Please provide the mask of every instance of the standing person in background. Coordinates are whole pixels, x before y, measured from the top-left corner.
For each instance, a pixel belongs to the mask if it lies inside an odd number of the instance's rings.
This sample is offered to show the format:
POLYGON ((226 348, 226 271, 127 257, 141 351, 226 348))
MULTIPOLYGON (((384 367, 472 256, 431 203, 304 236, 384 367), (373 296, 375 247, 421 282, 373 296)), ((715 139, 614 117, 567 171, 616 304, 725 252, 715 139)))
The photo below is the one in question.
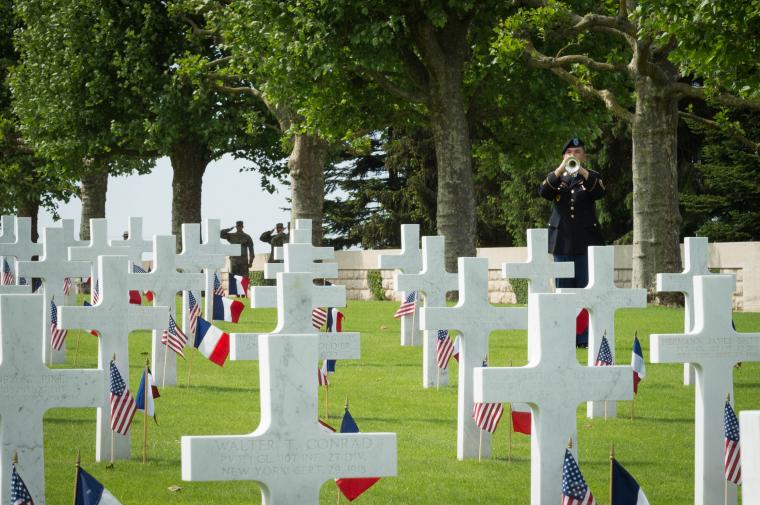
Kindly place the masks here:
POLYGON ((237 221, 235 226, 221 231, 220 237, 232 244, 240 244, 241 251, 239 256, 230 256, 230 275, 239 275, 246 279, 249 277, 249 270, 253 263, 254 258, 254 254, 252 238, 247 234, 243 232, 243 221, 237 221), (231 233, 234 227, 236 231, 231 233))
POLYGON ((288 232, 284 231, 283 223, 277 223, 274 229, 261 234, 260 239, 262 242, 269 243, 271 247, 270 254, 268 261, 270 263, 282 261, 281 260, 275 261, 274 258, 274 251, 275 247, 280 247, 289 242, 290 223, 288 223, 288 232))
MULTIPOLYGON (((540 196, 552 202, 552 212, 549 223, 548 252, 553 255, 555 262, 574 262, 574 278, 555 278, 555 287, 560 288, 585 288, 588 283, 588 246, 603 245, 600 227, 596 216, 595 201, 605 196, 605 188, 600 174, 583 166, 587 159, 583 142, 576 137, 569 140, 564 146, 562 163, 553 171, 549 173, 541 185, 539 191, 540 196)), ((577 326, 576 345, 580 347, 588 347, 588 332, 580 327, 588 314, 582 311, 577 326)))

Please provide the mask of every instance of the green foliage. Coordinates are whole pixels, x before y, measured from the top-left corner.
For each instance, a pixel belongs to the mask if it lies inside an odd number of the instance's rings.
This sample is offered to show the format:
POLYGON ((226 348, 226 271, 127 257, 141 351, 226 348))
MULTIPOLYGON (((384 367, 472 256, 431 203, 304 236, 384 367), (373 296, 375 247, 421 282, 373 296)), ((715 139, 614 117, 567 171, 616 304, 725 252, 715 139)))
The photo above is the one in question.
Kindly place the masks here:
MULTIPOLYGON (((711 129, 707 130, 694 124, 696 129, 704 134, 704 143, 699 161, 693 165, 695 184, 693 192, 681 195, 681 203, 684 209, 684 234, 704 236, 715 242, 760 240, 760 155, 731 137, 727 137, 711 129)), ((750 137, 760 138, 760 113, 742 113, 731 117, 740 119, 750 137)))
POLYGON ((528 279, 509 279, 509 282, 515 295, 517 304, 524 305, 528 303, 528 279))
POLYGON ((264 278, 264 271, 250 271, 249 276, 250 286, 265 286, 270 284, 268 279, 264 278))
POLYGON ((367 281, 370 291, 373 295, 373 299, 380 301, 385 300, 385 291, 383 287, 381 271, 377 270, 367 270, 367 281))

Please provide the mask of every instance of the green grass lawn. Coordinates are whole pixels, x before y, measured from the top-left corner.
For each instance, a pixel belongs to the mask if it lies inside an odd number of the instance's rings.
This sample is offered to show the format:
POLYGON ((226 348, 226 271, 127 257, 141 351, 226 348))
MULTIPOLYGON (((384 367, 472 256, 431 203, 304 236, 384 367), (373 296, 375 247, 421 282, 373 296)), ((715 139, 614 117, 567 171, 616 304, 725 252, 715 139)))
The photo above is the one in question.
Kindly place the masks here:
MULTIPOLYGON (((331 424, 337 427, 346 397, 350 398, 351 412, 362 431, 396 432, 398 444, 398 477, 383 479, 356 501, 369 504, 486 503, 529 504, 530 460, 529 437, 513 435, 513 460, 508 462, 508 426, 506 417, 494 435, 492 460, 459 462, 456 458, 456 369, 452 370, 449 386, 438 390, 421 388, 421 348, 399 346, 399 322, 391 317, 398 303, 351 301, 346 309, 345 331, 361 331, 362 360, 338 362, 337 373, 331 376, 330 400, 331 424)), ((259 422, 258 364, 254 362, 229 362, 221 369, 193 350, 192 387, 185 389, 186 365, 181 360, 177 370, 183 387, 165 387, 156 403, 159 425, 149 422, 149 462, 141 464, 143 423, 141 414, 133 421, 132 460, 117 462, 113 470, 94 462, 95 409, 54 409, 45 416, 46 501, 52 505, 72 502, 75 452, 82 450, 82 465, 125 504, 225 504, 260 503, 259 485, 251 482, 182 482, 180 470, 180 438, 184 435, 221 435, 250 433, 259 422), (178 492, 167 489, 173 485, 182 487, 178 492)), ((578 421, 581 469, 599 503, 608 504, 609 444, 615 443, 617 458, 638 479, 652 504, 693 504, 694 389, 682 386, 682 365, 648 365, 646 380, 641 384, 636 406, 636 421, 629 420, 630 402, 619 402, 620 419, 586 420, 584 405, 578 407, 578 421)), ((682 331, 682 310, 652 307, 618 311, 616 320, 617 352, 620 362, 629 363, 634 330, 638 332, 647 361, 649 354, 649 334, 682 331)), ((490 366, 521 365, 527 361, 526 331, 497 332, 491 336, 490 366)), ((737 410, 760 409, 760 364, 746 363, 734 373, 737 410)), ((275 310, 246 310, 241 324, 219 324, 229 331, 266 331, 274 328, 275 310)), ((130 342, 130 382, 133 393, 138 385, 143 352, 150 350, 148 332, 134 332, 130 342)), ((96 340, 82 331, 79 363, 85 367, 96 367, 96 340)), ((760 314, 736 313, 735 320, 738 332, 760 331, 760 314)), ((321 503, 336 503, 337 486, 331 480, 322 486, 321 503)), ((71 331, 67 366, 73 365, 75 332, 71 331)), ((585 352, 578 351, 578 361, 586 363, 585 352)), ((320 415, 323 409, 324 391, 320 391, 320 415)))

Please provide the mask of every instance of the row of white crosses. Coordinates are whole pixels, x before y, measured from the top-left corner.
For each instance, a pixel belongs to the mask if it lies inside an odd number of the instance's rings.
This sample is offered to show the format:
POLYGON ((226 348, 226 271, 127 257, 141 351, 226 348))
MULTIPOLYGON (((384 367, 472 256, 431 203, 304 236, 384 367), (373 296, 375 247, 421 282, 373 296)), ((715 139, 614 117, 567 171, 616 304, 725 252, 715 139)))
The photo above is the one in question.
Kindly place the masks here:
MULTIPOLYGON (((420 248, 420 229, 418 224, 401 224, 401 252, 397 254, 386 254, 378 256, 378 268, 382 269, 397 270, 405 274, 418 274, 422 269, 422 256, 420 248)), ((418 323, 416 318, 401 317, 400 346, 421 345, 418 336, 418 323)), ((401 292, 400 296, 403 301, 406 297, 407 293, 401 292)))
MULTIPOLYGON (((260 482, 263 504, 272 505, 297 503, 314 504, 319 503, 319 491, 325 481, 338 477, 376 477, 396 475, 397 459, 396 435, 392 433, 362 433, 344 434, 328 432, 317 423, 318 396, 315 369, 319 358, 338 357, 324 347, 325 334, 318 335, 311 325, 311 308, 322 305, 341 306, 345 305, 345 286, 314 286, 315 248, 309 243, 292 243, 284 245, 282 271, 276 273, 275 301, 278 311, 278 324, 273 333, 260 335, 233 334, 231 347, 236 359, 259 359, 261 415, 259 427, 251 434, 236 436, 182 437, 182 479, 190 481, 222 481, 245 480, 260 482)), ((271 305, 271 289, 256 287, 251 290, 253 307, 271 305)), ((356 352, 351 352, 348 357, 358 357, 358 334, 353 333, 350 341, 356 343, 356 352)))
MULTIPOLYGON (((291 236, 291 242, 284 248, 275 248, 275 257, 283 258, 283 263, 267 263, 265 277, 277 279, 278 286, 256 286, 251 288, 251 308, 266 308, 277 307, 278 324, 271 334, 306 334, 314 332, 311 321, 312 309, 318 307, 344 307, 346 303, 345 285, 318 286, 313 284, 313 279, 337 278, 337 263, 316 263, 317 260, 330 259, 335 256, 332 248, 312 246, 311 220, 297 220, 295 231, 291 236), (309 286, 286 285, 281 288, 280 283, 302 282, 300 278, 287 276, 281 281, 278 275, 282 273, 309 273, 313 275, 309 286), (310 296, 296 296, 301 291, 310 291, 310 296), (284 289, 285 295, 280 296, 280 289, 284 289)), ((319 359, 358 359, 360 355, 360 343, 359 334, 354 332, 338 332, 318 332, 319 359)), ((259 333, 232 333, 230 337, 230 359, 234 361, 257 360, 259 356, 259 333)))

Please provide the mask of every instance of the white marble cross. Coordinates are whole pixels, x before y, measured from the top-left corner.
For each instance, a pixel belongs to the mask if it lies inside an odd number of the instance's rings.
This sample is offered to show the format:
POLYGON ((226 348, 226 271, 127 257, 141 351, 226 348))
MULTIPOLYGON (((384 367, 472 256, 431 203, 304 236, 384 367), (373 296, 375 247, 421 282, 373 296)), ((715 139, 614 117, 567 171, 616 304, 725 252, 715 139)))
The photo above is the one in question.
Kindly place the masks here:
POLYGON ((70 260, 88 261, 91 265, 91 271, 84 276, 90 275, 91 280, 91 289, 98 285, 97 258, 103 255, 130 255, 130 249, 126 247, 109 244, 108 235, 108 221, 104 218, 94 218, 90 220, 90 240, 86 246, 76 246, 68 248, 68 256, 70 260))
POLYGON ((548 252, 548 229, 527 229, 527 242, 528 260, 523 263, 502 263, 502 277, 509 279, 528 279, 528 293, 551 293, 553 284, 555 278, 568 278, 574 276, 574 262, 554 262, 552 257, 548 252))
POLYGON ((52 356, 52 363, 64 363, 66 355, 65 346, 56 352, 51 348, 50 315, 51 300, 55 301, 57 305, 64 305, 64 282, 66 278, 73 278, 86 277, 90 272, 90 263, 83 261, 69 261, 64 243, 64 230, 60 228, 45 228, 43 232, 44 239, 43 254, 38 261, 18 261, 17 266, 19 276, 31 278, 36 277, 44 279, 44 289, 43 293, 45 304, 45 344, 43 348, 45 362, 50 364, 52 356))
POLYGON ((742 479, 742 503, 745 505, 756 505, 760 504, 760 461, 760 411, 743 411, 739 413, 740 432, 741 454, 741 464, 742 476, 748 476, 742 479))
MULTIPOLYGON (((294 265, 286 271, 284 263, 266 263, 264 277, 267 279, 275 279, 277 273, 287 271, 310 271, 315 274, 315 278, 322 279, 337 278, 338 274, 337 263, 332 262, 328 263, 317 262, 334 258, 334 249, 331 247, 318 247, 312 245, 312 224, 310 219, 297 219, 295 229, 291 233, 289 244, 308 244, 311 252, 311 257, 303 257, 302 261, 309 264, 308 270, 294 270, 294 265)), ((274 255, 276 260, 284 260, 285 256, 284 251, 282 247, 274 247, 274 255)))
MULTIPOLYGON (((42 243, 31 242, 31 218, 27 217, 3 216, 3 230, 2 241, 0 241, 0 257, 7 259, 13 257, 20 261, 30 261, 32 257, 42 255, 42 243)), ((20 282, 16 263, 9 261, 10 266, 15 266, 14 270, 16 283, 20 282)), ((27 278, 27 281, 31 286, 32 280, 27 278)))
POLYGON ((562 480, 562 461, 568 441, 576 432, 576 413, 578 404, 590 400, 631 400, 633 395, 631 366, 585 367, 577 362, 575 348, 575 317, 584 303, 581 295, 565 294, 537 294, 529 295, 528 312, 528 365, 523 367, 498 367, 478 368, 474 370, 474 402, 520 402, 529 404, 532 412, 531 461, 531 505, 555 505, 559 499, 562 480))
MULTIPOLYGON (((417 274, 406 274, 398 273, 394 274, 394 287, 396 291, 410 292, 415 291, 424 293, 424 307, 446 307, 446 293, 457 290, 457 274, 445 271, 444 236, 427 236, 422 238, 422 252, 423 270, 417 274)), ((435 347, 437 337, 435 329, 425 329, 423 333, 423 387, 426 388, 448 384, 448 369, 438 371, 435 347)))
MULTIPOLYGON (((396 433, 362 433, 345 434, 329 432, 318 424, 318 396, 315 369, 318 354, 316 335, 280 335, 260 335, 260 424, 254 432, 244 435, 216 436, 182 436, 182 479, 186 481, 255 481, 261 484, 262 504, 267 505, 315 505, 319 503, 320 488, 325 481, 340 477, 372 477, 395 476, 397 471, 396 433)), ((303 289, 304 296, 308 296, 308 289, 303 289)))
MULTIPOLYGON (((176 240, 174 236, 161 236, 155 235, 153 241, 153 268, 151 272, 129 274, 128 281, 128 289, 144 291, 152 291, 154 295, 154 306, 164 306, 169 307, 170 313, 174 317, 176 310, 176 296, 179 291, 197 291, 203 289, 205 285, 205 275, 200 273, 182 273, 177 271, 176 258, 176 240)), ((154 378, 159 384, 168 385, 176 385, 176 354, 166 346, 161 344, 161 331, 153 330, 151 347, 154 378)))
MULTIPOLYGON (((176 256, 176 267, 184 271, 195 272, 205 272, 205 285, 203 289, 207 295, 205 301, 204 319, 211 321, 213 317, 213 296, 208 295, 214 291, 214 274, 224 266, 226 261, 226 256, 234 256, 239 254, 240 249, 238 244, 230 244, 220 238, 220 219, 206 219, 204 223, 204 232, 205 240, 201 241, 200 223, 182 224, 182 252, 176 256)), ((189 330, 189 320, 187 316, 189 308, 189 291, 183 291, 182 299, 183 313, 182 321, 183 331, 187 334, 189 330)), ((192 292, 199 304, 201 301, 201 291, 192 292)))
MULTIPOLYGON (((684 241, 684 270, 680 273, 657 273, 657 292, 681 292, 684 296, 684 332, 690 332, 694 324, 693 278, 697 275, 709 275, 708 260, 709 255, 708 248, 708 239, 704 237, 686 237, 684 241)), ((684 385, 690 385, 694 383, 694 368, 688 363, 684 363, 684 385)))
MULTIPOLYGON (((422 252, 420 248, 420 224, 401 224, 401 252, 397 254, 384 254, 378 256, 378 269, 395 269, 406 274, 418 274, 422 269, 422 252)), ((416 342, 420 342, 418 329, 420 324, 412 317, 400 317, 401 323, 400 341, 402 346, 411 346, 416 342)), ((400 292, 401 300, 406 299, 406 293, 400 292)))
POLYGON ((54 408, 70 408, 93 407, 101 405, 105 375, 102 369, 87 370, 79 369, 54 370, 47 367, 42 359, 43 336, 40 332, 43 324, 43 313, 49 312, 43 295, 0 295, 0 504, 9 504, 11 472, 10 465, 13 454, 16 450, 23 465, 23 477, 36 505, 45 505, 44 448, 43 418, 47 410, 54 408))
MULTIPOLYGON (((316 332, 311 323, 311 310, 315 305, 315 290, 322 287, 313 285, 314 274, 282 272, 277 274, 277 303, 278 323, 276 329, 269 334, 318 334, 318 343, 319 359, 358 359, 360 355, 360 343, 359 332, 316 332)), ((259 334, 249 333, 231 333, 230 338, 230 360, 234 361, 255 360, 259 359, 259 334)), ((332 307, 340 307, 345 305, 345 286, 329 286, 330 291, 337 294, 332 307), (339 298, 342 292, 342 303, 339 298)), ((290 253, 288 249, 301 246, 304 244, 287 244, 286 255, 290 253)))
MULTIPOLYGON (((88 241, 79 240, 79 234, 75 230, 75 223, 74 219, 61 219, 61 227, 64 231, 64 247, 67 252, 68 247, 77 247, 86 245, 88 241)), ((76 290, 72 289, 69 295, 66 296, 65 303, 67 305, 75 305, 77 300, 77 295, 76 290)))
MULTIPOLYGON (((603 335, 606 335, 611 354, 615 358, 615 313, 618 309, 628 307, 636 307, 645 308, 647 301, 647 293, 645 289, 639 289, 617 288, 614 283, 614 246, 592 246, 588 248, 589 280, 587 287, 583 288, 560 288, 558 293, 578 293, 583 301, 583 306, 589 311, 589 341, 587 362, 590 367, 594 365, 600 349, 603 335)), ((587 405, 587 417, 592 418, 605 416, 616 417, 616 402, 598 402, 590 401, 587 405)))
MULTIPOLYGON (((116 364, 125 383, 129 388, 129 351, 128 340, 131 332, 135 330, 162 330, 168 326, 169 307, 152 307, 129 304, 128 276, 133 275, 129 271, 129 259, 125 256, 101 256, 98 260, 98 268, 100 280, 100 297, 97 304, 91 307, 62 307, 58 308, 59 320, 59 327, 65 329, 84 328, 97 330, 100 334, 98 354, 98 367, 103 370, 109 370, 111 360, 116 356, 116 364)), ((96 461, 111 461, 110 404, 109 400, 110 378, 103 385, 97 412, 96 449, 96 461)), ((113 437, 114 459, 130 459, 130 437, 115 433, 113 437)), ((132 396, 136 395, 136 389, 132 388, 132 396)))
POLYGON ((126 248, 125 252, 118 252, 118 254, 126 254, 133 263, 141 264, 143 255, 152 251, 152 241, 143 238, 143 222, 141 217, 129 217, 128 236, 127 240, 121 239, 110 240, 109 243, 112 247, 126 248))
POLYGON ((496 307, 490 304, 488 294, 488 260, 484 258, 469 258, 459 257, 458 263, 459 301, 455 307, 426 307, 421 310, 421 325, 423 329, 441 328, 457 330, 460 334, 458 399, 457 418, 457 456, 459 460, 472 459, 482 456, 489 457, 491 452, 490 433, 484 431, 481 450, 480 429, 472 418, 473 403, 473 370, 481 366, 489 351, 489 336, 493 331, 511 329, 527 329, 527 308, 496 307))
POLYGON ((0 285, 0 294, 31 294, 31 284, 21 285, 0 285))
MULTIPOLYGON (((723 458, 724 440, 722 435, 724 406, 728 393, 733 399, 733 372, 736 362, 760 361, 760 333, 737 333, 732 326, 732 294, 735 289, 735 276, 714 274, 694 276, 694 325, 691 331, 683 334, 653 334, 650 339, 652 363, 692 363, 695 369, 695 505, 711 505, 724 502, 723 482, 725 478, 723 458)), ((728 505, 736 504, 736 491, 734 485, 729 485, 728 505)))

